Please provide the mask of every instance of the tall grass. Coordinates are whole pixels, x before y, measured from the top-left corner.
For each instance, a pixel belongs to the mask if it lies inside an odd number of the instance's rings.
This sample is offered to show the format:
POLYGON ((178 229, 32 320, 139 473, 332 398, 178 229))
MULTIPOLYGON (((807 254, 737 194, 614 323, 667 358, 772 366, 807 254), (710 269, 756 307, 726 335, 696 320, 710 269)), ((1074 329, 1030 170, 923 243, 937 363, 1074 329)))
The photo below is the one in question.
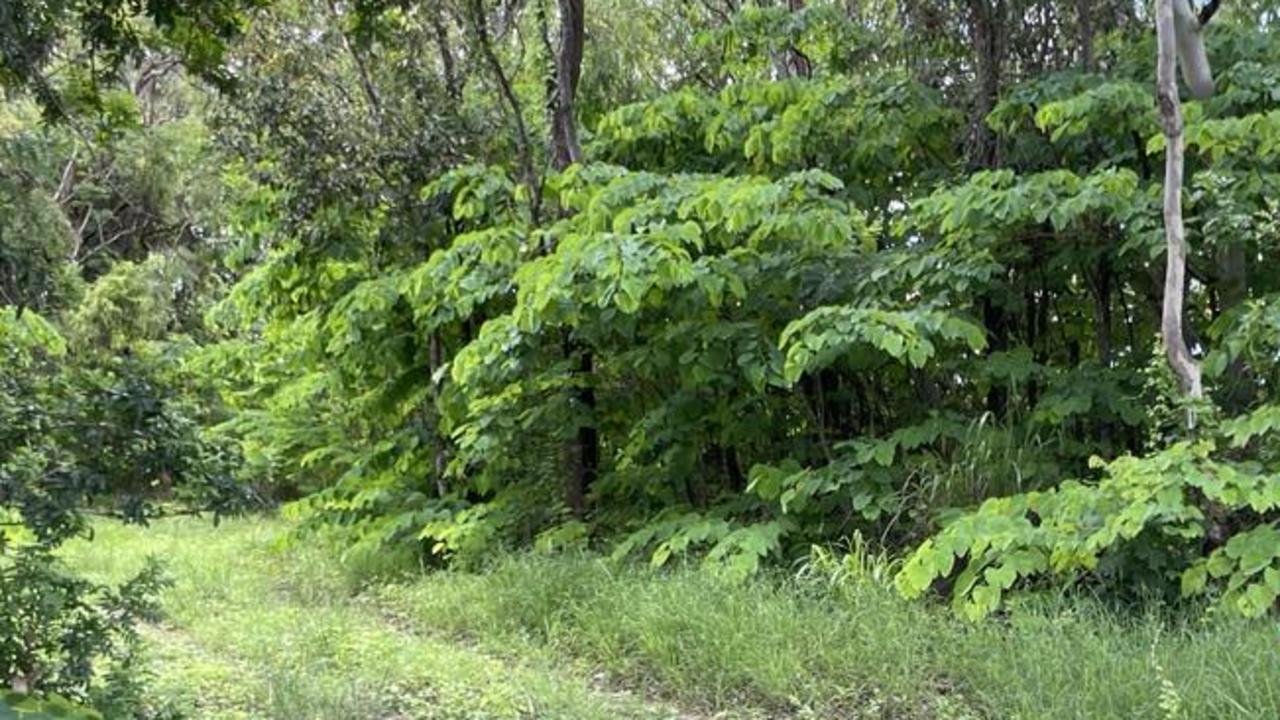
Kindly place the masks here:
POLYGON ((634 568, 619 571, 593 558, 506 557, 482 575, 438 574, 427 580, 380 588, 379 600, 413 622, 500 647, 509 637, 549 647, 561 655, 589 659, 622 683, 650 689, 685 704, 712 709, 753 706, 797 716, 836 717, 1167 718, 1172 707, 1185 718, 1280 718, 1280 635, 1273 624, 1223 620, 1205 623, 1155 616, 1125 617, 1082 598, 1016 611, 1001 621, 971 626, 938 608, 903 602, 881 584, 848 575, 833 583, 817 572, 734 585, 690 568, 661 573, 634 568))
POLYGON ((422 572, 398 582, 352 585, 350 577, 368 578, 369 568, 345 566, 316 545, 271 550, 286 528, 276 521, 244 520, 216 529, 190 521, 165 523, 145 532, 103 525, 96 541, 70 548, 69 561, 98 575, 124 577, 150 552, 168 558, 178 583, 165 599, 171 620, 148 633, 156 652, 156 684, 162 694, 186 705, 193 718, 273 718, 295 720, 407 718, 1055 718, 1280 718, 1280 631, 1271 623, 1118 614, 1086 599, 1061 599, 1019 609, 984 625, 966 625, 938 606, 902 602, 886 586, 889 560, 856 544, 847 556, 817 553, 800 571, 734 584, 689 567, 662 571, 614 565, 589 556, 514 555, 498 559, 482 573, 422 572))

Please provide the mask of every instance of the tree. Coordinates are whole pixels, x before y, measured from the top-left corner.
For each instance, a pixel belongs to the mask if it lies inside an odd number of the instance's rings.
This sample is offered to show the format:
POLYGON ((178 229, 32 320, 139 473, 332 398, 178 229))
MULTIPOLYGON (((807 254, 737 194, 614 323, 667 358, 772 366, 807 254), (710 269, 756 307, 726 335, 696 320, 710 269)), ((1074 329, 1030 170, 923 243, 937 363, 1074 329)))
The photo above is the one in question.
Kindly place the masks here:
POLYGON ((1181 204, 1184 169, 1183 122, 1176 81, 1177 47, 1173 3, 1169 0, 1159 0, 1156 5, 1156 24, 1158 39, 1158 98, 1161 120, 1166 146, 1163 211, 1167 245, 1161 333, 1169 363, 1176 375, 1184 393, 1192 400, 1201 399, 1203 392, 1200 367, 1187 346, 1183 329, 1184 288, 1186 280, 1186 243, 1181 204))
POLYGON ((141 64, 148 49, 167 51, 182 61, 191 72, 220 87, 229 88, 235 80, 222 61, 228 43, 240 33, 246 21, 245 11, 260 4, 259 0, 200 0, 196 2, 120 0, 13 0, 0 9, 0 85, 31 90, 49 117, 66 119, 71 111, 69 95, 98 105, 97 88, 113 83, 118 70, 129 61, 141 64), (87 57, 81 62, 70 62, 73 80, 67 87, 59 87, 46 75, 46 67, 62 53, 73 47, 82 47, 87 57))

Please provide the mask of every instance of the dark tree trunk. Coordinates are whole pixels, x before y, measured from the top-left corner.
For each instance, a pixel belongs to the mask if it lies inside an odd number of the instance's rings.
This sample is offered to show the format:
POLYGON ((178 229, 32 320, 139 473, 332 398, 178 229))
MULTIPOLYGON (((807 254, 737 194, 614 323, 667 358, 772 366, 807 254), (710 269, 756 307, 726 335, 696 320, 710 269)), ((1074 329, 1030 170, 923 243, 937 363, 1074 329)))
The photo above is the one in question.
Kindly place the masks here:
POLYGON ((1091 72, 1095 69, 1094 44, 1094 33, 1093 14, 1096 10, 1090 7, 1093 3, 1089 0, 1076 0, 1076 7, 1078 38, 1078 47, 1081 64, 1084 70, 1091 72))
POLYGON ((458 73, 456 61, 449 36, 448 28, 442 15, 443 11, 438 9, 431 13, 430 21, 440 57, 447 92, 452 100, 457 101, 461 100, 463 87, 462 78, 458 73))
POLYGON ((575 392, 576 411, 583 416, 577 419, 576 433, 570 449, 570 471, 567 479, 565 497, 566 503, 575 516, 582 516, 586 509, 586 496, 598 476, 600 446, 595 414, 596 408, 596 398, 593 384, 593 356, 589 349, 581 349, 577 377, 580 386, 575 392))
MULTIPOLYGON (((812 76, 812 64, 809 58, 797 47, 793 45, 786 51, 784 60, 785 66, 785 76, 792 77, 808 78, 812 76)), ((806 5, 806 0, 787 0, 789 10, 794 13, 802 11, 806 5)))
POLYGON ((1112 285, 1113 275, 1109 255, 1103 254, 1097 262, 1094 292, 1095 306, 1094 319, 1098 361, 1104 367, 1110 367, 1113 346, 1112 335, 1112 285))
POLYGON ((556 64, 556 91, 551 120, 551 142, 554 163, 557 169, 563 169, 581 160, 582 154, 576 128, 575 99, 580 77, 584 48, 585 21, 584 14, 584 0, 559 0, 560 16, 560 44, 556 64))
MULTIPOLYGON (((971 40, 974 51, 975 85, 976 91, 971 122, 969 161, 973 169, 994 169, 1001 163, 998 139, 986 122, 987 117, 995 107, 1001 88, 1002 70, 1006 48, 1006 0, 966 0, 968 8, 971 40)), ((1003 309, 988 292, 981 300, 983 319, 989 342, 989 353, 1005 351, 1008 346, 1008 319, 1003 309)), ((1005 386, 993 384, 986 398, 987 410, 997 418, 1004 417, 1007 408, 1008 390, 1005 386)))
MULTIPOLYGON (((444 477, 447 464, 448 446, 448 439, 439 432, 439 417, 434 432, 436 446, 434 451, 433 466, 438 496, 442 497, 447 494, 448 489, 444 477)), ((438 411, 440 399, 440 385, 434 377, 437 371, 442 367, 444 360, 444 348, 438 331, 432 333, 429 340, 429 359, 431 376, 431 405, 438 411)))
MULTIPOLYGON (((1217 278, 1216 289, 1220 297, 1221 313, 1229 312, 1248 299, 1246 246, 1240 242, 1226 242, 1220 248, 1217 255, 1217 278)), ((1249 404, 1252 398, 1256 379, 1243 359, 1237 358, 1231 364, 1222 379, 1222 392, 1221 402, 1224 409, 1231 413, 1241 413, 1249 404)))
POLYGON ((1006 38, 1006 0, 966 0, 969 10, 971 40, 974 52, 976 91, 973 116, 971 120, 971 163, 975 168, 990 169, 999 166, 999 149, 996 135, 986 123, 986 118, 994 108, 999 96, 1003 64, 1007 47, 1006 38))
MULTIPOLYGON (((1008 351, 1008 326, 1006 312, 989 297, 984 297, 982 301, 982 308, 984 325, 989 342, 989 353, 994 353, 1008 351)), ((1008 388, 994 382, 988 392, 986 403, 988 411, 996 418, 1003 418, 1007 410, 1008 398, 1008 388)))
POLYGON ((471 0, 471 14, 481 55, 493 74, 501 96, 510 112, 516 131, 517 149, 523 182, 529 190, 531 199, 531 210, 535 225, 539 222, 541 199, 541 182, 534 166, 532 145, 523 114, 523 105, 514 91, 512 84, 493 46, 488 27, 488 20, 485 9, 481 0, 471 0))
MULTIPOLYGON (((582 153, 577 134, 575 104, 584 51, 585 21, 584 0, 558 0, 560 15, 559 47, 556 57, 554 94, 550 102, 551 150, 552 161, 558 171, 582 160, 582 153)), ((575 404, 580 415, 570 451, 570 466, 565 489, 565 501, 575 516, 582 516, 586 510, 586 498, 599 473, 600 446, 596 414, 596 396, 594 386, 594 359, 591 349, 567 336, 565 354, 578 356, 579 360, 576 376, 575 404)))

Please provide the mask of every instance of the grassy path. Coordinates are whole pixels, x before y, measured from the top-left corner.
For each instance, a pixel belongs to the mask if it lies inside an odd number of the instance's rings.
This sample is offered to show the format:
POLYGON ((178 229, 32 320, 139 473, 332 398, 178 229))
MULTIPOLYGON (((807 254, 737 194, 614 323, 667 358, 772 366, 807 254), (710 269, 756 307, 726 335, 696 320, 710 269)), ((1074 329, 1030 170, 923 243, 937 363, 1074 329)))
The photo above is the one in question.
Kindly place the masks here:
POLYGON ((352 595, 323 555, 274 550, 284 527, 260 520, 238 520, 216 528, 198 521, 165 522, 144 531, 103 524, 92 543, 77 543, 68 550, 69 562, 101 579, 119 581, 137 570, 149 553, 165 559, 176 584, 164 597, 168 618, 162 626, 146 628, 158 693, 199 720, 331 720, 506 718, 662 719, 682 717, 671 708, 645 703, 625 693, 604 688, 586 671, 526 647, 506 657, 420 631, 411 621, 397 622, 369 596, 352 595))
POLYGON ((194 720, 433 720, 526 718, 544 720, 765 720, 1084 719, 1218 720, 1280 717, 1280 623, 1117 615, 1081 598, 1017 610, 1000 620, 971 626, 928 604, 904 602, 855 564, 810 568, 800 576, 732 585, 691 569, 658 574, 639 567, 618 568, 588 558, 511 556, 483 573, 440 572, 355 592, 336 557, 307 545, 280 549, 287 525, 260 518, 232 521, 217 528, 199 520, 171 520, 146 529, 101 525, 94 540, 69 546, 67 562, 99 579, 117 581, 135 573, 149 554, 165 559, 176 584, 164 597, 168 620, 145 631, 152 647, 155 690, 194 720))

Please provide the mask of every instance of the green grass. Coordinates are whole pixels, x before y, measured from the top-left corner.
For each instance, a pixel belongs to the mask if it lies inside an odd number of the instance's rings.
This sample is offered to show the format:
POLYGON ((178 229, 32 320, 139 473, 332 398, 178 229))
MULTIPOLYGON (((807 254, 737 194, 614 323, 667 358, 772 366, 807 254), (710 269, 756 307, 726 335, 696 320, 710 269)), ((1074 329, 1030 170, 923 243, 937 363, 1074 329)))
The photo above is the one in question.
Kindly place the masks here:
POLYGON ((118 581, 137 571, 148 554, 164 558, 177 584, 165 595, 166 624, 145 631, 152 650, 153 685, 159 697, 196 718, 224 720, 319 720, 501 718, 672 718, 676 712, 620 693, 597 688, 589 673, 531 648, 517 656, 499 656, 399 624, 368 598, 349 594, 338 564, 324 552, 277 549, 286 527, 277 522, 249 519, 224 523, 220 528, 193 520, 162 522, 146 530, 101 524, 93 541, 72 544, 65 553, 70 564, 97 579, 118 581))
POLYGON ((621 569, 588 557, 510 556, 481 573, 433 573, 353 591, 350 569, 321 549, 274 549, 288 528, 277 521, 248 519, 213 527, 193 520, 166 522, 147 530, 102 526, 95 540, 68 549, 69 562, 101 579, 120 579, 139 566, 148 553, 167 558, 178 584, 166 595, 167 623, 146 633, 154 648, 156 691, 200 718, 362 719, 385 718, 931 718, 1280 718, 1280 634, 1273 623, 1171 621, 1154 617, 1124 618, 1082 600, 1013 613, 1002 621, 972 627, 929 605, 904 603, 876 581, 838 580, 827 570, 733 585, 694 570, 621 569))

